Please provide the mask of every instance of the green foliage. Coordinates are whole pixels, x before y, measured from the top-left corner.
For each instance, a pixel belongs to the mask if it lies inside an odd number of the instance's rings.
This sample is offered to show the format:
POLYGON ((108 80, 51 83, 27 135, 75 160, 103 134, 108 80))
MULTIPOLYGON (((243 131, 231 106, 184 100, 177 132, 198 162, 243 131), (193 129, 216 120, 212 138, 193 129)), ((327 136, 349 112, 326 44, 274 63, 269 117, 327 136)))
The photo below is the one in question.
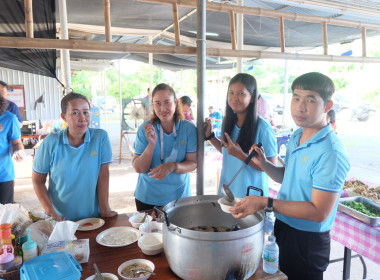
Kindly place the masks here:
MULTIPOLYGON (((380 88, 375 86, 371 81, 370 76, 372 72, 367 64, 331 63, 313 63, 301 61, 288 61, 286 65, 283 60, 274 61, 272 60, 254 60, 244 65, 243 72, 254 75, 258 83, 258 89, 260 93, 265 93, 269 95, 278 95, 284 92, 285 79, 284 72, 287 64, 288 82, 288 88, 287 92, 291 92, 291 85, 295 78, 304 73, 314 71, 325 73, 334 81, 337 93, 343 90, 353 93, 361 100, 371 102, 380 108, 380 88), (368 76, 368 82, 362 81, 368 76)), ((176 92, 178 96, 187 95, 196 101, 197 91, 197 74, 196 70, 185 70, 175 72, 153 66, 153 87, 160 83, 166 83, 172 86, 176 92)), ((149 79, 150 65, 142 63, 137 64, 126 61, 125 65, 130 66, 127 73, 120 73, 122 98, 127 98, 146 97, 149 84, 149 79), (131 69, 131 67, 136 67, 136 69, 131 69)), ((102 81, 104 76, 101 73, 89 71, 76 71, 72 77, 72 86, 74 91, 85 95, 89 98, 94 98, 95 96, 104 95, 102 81)), ((216 88, 223 92, 217 92, 215 87, 211 88, 206 92, 206 96, 211 97, 212 101, 218 101, 219 104, 224 103, 226 88, 230 79, 236 74, 236 69, 226 69, 222 70, 206 70, 206 77, 207 85, 216 84, 218 79, 223 82, 216 88), (218 93, 218 97, 213 96, 218 93)), ((117 68, 110 68, 105 73, 106 81, 107 95, 113 96, 119 103, 119 72, 117 68)))
POLYGON ((73 74, 71 78, 72 86, 73 91, 84 95, 88 98, 92 98, 91 88, 96 76, 99 75, 95 72, 91 71, 85 71, 81 70, 83 71, 77 71, 73 74))

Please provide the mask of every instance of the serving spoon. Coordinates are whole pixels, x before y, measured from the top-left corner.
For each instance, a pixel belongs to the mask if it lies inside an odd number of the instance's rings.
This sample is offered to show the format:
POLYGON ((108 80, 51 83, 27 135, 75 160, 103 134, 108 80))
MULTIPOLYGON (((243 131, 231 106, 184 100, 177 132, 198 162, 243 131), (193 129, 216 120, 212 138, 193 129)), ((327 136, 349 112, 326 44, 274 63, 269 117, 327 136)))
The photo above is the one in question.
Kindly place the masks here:
POLYGON ((154 275, 155 275, 157 274, 152 271, 146 269, 140 268, 141 269, 133 270, 134 271, 133 275, 136 276, 139 274, 144 273, 148 273, 154 275))
MULTIPOLYGON (((257 153, 254 149, 248 156, 240 168, 236 173, 229 183, 227 185, 225 184, 222 185, 223 191, 224 191, 226 200, 232 203, 234 202, 235 198, 232 192, 229 187, 233 181, 234 181, 237 176, 245 166, 246 165, 248 165, 251 160, 257 153)), ((262 147, 262 143, 258 143, 257 146, 257 147, 261 148, 262 147)))

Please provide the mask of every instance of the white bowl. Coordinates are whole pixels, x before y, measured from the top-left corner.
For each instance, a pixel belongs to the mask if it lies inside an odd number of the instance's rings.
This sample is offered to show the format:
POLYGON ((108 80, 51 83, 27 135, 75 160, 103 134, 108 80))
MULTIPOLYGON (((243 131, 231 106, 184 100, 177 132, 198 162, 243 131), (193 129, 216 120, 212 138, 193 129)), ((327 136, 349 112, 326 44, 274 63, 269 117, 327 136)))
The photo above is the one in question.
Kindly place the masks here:
POLYGON ((153 272, 155 268, 154 264, 150 261, 145 259, 132 259, 121 264, 118 269, 118 273, 121 278, 125 280, 136 280, 136 279, 140 280, 144 280, 148 279, 151 275, 152 274, 148 274, 148 275, 136 278, 132 277, 123 276, 121 273, 123 270, 125 268, 131 265, 136 264, 143 264, 149 267, 152 272, 153 272))
MULTIPOLYGON (((104 280, 118 280, 118 277, 116 275, 109 273, 101 273, 101 274, 104 278, 104 280)), ((93 275, 91 276, 85 279, 88 280, 93 280, 95 279, 95 275, 93 275)))
POLYGON ((163 248, 163 237, 162 233, 155 232, 153 233, 148 233, 140 237, 138 241, 138 245, 144 254, 149 255, 156 255, 162 252, 163 248))
MULTIPOLYGON (((139 213, 134 215, 129 218, 129 221, 133 227, 138 228, 142 224, 141 222, 143 219, 145 215, 145 213, 139 213)), ((148 215, 146 216, 145 222, 151 221, 153 220, 152 216, 148 215)))
POLYGON ((162 233, 162 231, 163 223, 161 222, 153 221, 149 221, 144 223, 139 226, 139 230, 144 233, 151 233, 153 229, 153 232, 157 232, 162 233))
POLYGON ((230 202, 225 199, 225 197, 223 197, 219 199, 218 202, 219 203, 222 210, 227 213, 231 214, 233 213, 229 211, 229 208, 233 207, 235 204, 241 200, 241 198, 235 198, 234 202, 230 202))

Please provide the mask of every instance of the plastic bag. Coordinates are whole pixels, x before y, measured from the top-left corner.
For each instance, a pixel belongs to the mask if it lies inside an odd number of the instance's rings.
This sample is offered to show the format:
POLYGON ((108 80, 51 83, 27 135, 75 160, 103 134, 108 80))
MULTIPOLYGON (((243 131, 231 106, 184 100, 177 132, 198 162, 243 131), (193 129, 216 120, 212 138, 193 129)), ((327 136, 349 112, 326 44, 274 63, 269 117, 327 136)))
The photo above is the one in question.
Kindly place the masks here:
MULTIPOLYGON (((48 240, 54 228, 54 224, 55 222, 45 220, 41 220, 31 224, 28 228, 32 229, 31 230, 31 240, 36 241, 39 249, 41 251, 44 246, 48 244, 48 240)), ((27 234, 26 230, 24 234, 27 234)))
POLYGON ((10 223, 12 226, 11 230, 12 232, 16 237, 20 235, 32 222, 28 215, 28 212, 22 205, 18 204, 0 204, 0 224, 6 223, 10 223))

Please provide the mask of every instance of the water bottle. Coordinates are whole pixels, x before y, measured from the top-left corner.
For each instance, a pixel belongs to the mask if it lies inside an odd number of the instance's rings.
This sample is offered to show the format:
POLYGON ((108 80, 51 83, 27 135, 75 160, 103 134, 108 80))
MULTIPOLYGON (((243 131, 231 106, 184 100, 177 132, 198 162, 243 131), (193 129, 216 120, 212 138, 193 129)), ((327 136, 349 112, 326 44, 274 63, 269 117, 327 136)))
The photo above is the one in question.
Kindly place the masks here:
POLYGON ((274 228, 274 224, 276 217, 275 219, 274 212, 272 211, 268 212, 265 212, 264 225, 264 229, 265 233, 269 234, 270 236, 272 233, 274 228))
POLYGON ((279 255, 279 248, 276 242, 276 240, 275 236, 269 236, 267 241, 264 247, 263 256, 263 269, 266 273, 271 274, 272 274, 276 273, 278 269, 279 255))

